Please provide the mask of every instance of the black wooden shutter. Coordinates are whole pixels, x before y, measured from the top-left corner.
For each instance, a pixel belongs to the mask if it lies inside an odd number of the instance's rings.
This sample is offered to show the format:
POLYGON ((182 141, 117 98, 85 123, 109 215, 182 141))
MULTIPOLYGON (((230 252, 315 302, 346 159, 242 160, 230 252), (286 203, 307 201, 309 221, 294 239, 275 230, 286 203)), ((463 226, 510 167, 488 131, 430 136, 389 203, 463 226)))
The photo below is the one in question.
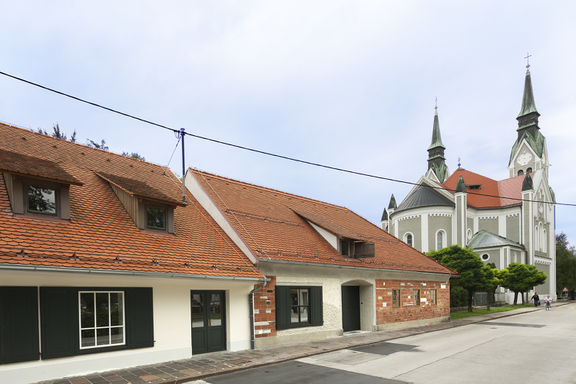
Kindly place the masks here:
POLYGON ((319 326, 323 325, 323 304, 322 291, 322 287, 310 287, 310 294, 311 316, 311 325, 315 326, 319 326))
POLYGON ((277 330, 289 328, 290 324, 290 312, 291 310, 289 298, 289 287, 281 286, 276 286, 276 298, 275 296, 276 304, 276 328, 277 330))
POLYGON ((42 337, 42 358, 45 359, 68 356, 76 354, 79 349, 78 323, 79 311, 78 306, 77 289, 69 287, 40 287, 40 305, 42 337))
POLYGON ((37 360, 39 359, 38 325, 38 298, 37 287, 0 287, 0 364, 37 360))
POLYGON ((130 348, 137 348, 150 347, 154 346, 153 305, 153 295, 152 288, 125 288, 125 310, 126 328, 127 346, 130 348))

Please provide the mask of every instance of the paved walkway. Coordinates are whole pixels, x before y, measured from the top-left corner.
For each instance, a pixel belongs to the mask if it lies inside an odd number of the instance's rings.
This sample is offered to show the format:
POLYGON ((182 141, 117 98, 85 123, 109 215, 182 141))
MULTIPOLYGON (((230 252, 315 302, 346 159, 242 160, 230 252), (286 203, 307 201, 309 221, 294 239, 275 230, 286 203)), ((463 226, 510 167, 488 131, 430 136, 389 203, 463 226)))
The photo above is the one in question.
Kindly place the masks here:
MULTIPOLYGON (((219 374, 306 357, 322 353, 391 340, 403 337, 452 328, 504 317, 512 316, 544 309, 544 308, 525 307, 510 311, 470 317, 428 326, 397 330, 347 334, 341 337, 293 345, 288 348, 285 346, 235 352, 219 352, 200 355, 187 359, 105 372, 84 376, 45 381, 37 384, 171 384, 184 383, 219 374)), ((565 302, 552 304, 558 306, 568 304, 565 302)))

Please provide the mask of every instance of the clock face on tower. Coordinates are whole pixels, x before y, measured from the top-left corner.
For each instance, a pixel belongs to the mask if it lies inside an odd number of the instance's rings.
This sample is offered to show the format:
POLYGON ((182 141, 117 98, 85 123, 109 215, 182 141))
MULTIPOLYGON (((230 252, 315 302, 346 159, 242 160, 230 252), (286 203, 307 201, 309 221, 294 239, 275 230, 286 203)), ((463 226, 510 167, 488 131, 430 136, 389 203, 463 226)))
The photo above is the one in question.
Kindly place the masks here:
POLYGON ((518 156, 517 161, 519 165, 523 166, 527 164, 532 159, 532 155, 528 152, 524 152, 518 156))

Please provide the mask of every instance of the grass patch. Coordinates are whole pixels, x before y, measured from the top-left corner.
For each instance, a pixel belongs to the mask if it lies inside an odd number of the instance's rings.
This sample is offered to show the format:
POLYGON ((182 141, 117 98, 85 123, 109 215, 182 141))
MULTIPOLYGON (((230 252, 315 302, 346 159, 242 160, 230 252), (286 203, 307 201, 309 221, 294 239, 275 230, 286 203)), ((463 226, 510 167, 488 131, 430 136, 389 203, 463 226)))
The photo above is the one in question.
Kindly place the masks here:
POLYGON ((451 313, 450 317, 452 320, 469 317, 493 313, 504 312, 516 309, 527 307, 532 307, 534 304, 519 304, 517 305, 510 305, 497 307, 493 307, 489 310, 485 309, 475 309, 471 312, 464 311, 451 313))

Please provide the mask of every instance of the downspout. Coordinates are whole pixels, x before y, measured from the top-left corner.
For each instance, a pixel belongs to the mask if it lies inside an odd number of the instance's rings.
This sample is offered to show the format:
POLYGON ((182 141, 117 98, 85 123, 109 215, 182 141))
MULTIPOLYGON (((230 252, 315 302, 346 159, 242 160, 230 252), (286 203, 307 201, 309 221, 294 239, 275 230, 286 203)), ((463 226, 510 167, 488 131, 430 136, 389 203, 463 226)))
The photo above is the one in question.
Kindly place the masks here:
POLYGON ((263 282, 261 287, 256 288, 252 289, 249 293, 249 306, 250 328, 250 349, 253 350, 255 349, 255 337, 254 307, 253 308, 254 302, 254 293, 265 288, 269 279, 264 276, 263 282))

